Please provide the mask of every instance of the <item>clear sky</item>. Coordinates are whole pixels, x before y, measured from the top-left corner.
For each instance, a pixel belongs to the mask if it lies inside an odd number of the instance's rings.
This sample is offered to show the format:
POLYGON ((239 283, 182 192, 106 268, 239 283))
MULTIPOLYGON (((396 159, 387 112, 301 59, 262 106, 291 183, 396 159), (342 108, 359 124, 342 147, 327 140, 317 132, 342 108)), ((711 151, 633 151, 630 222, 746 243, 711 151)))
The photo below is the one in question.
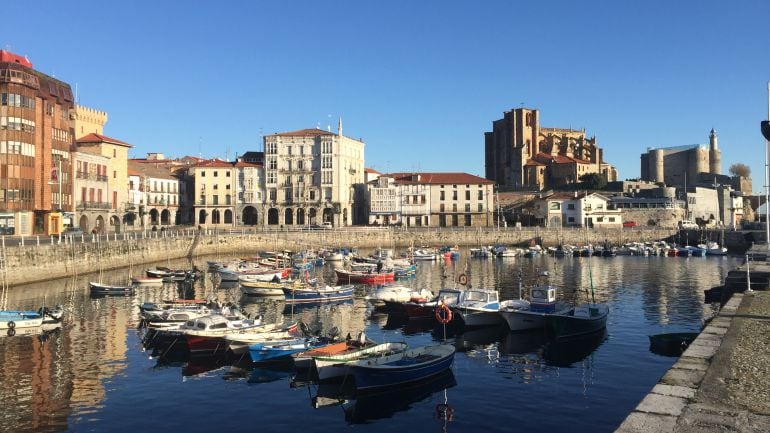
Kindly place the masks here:
POLYGON ((79 103, 110 113, 104 134, 133 144, 132 157, 144 157, 147 152, 162 152, 171 157, 190 155, 226 157, 261 148, 260 135, 316 127, 336 129, 338 116, 343 118, 344 134, 366 141, 366 165, 382 171, 463 171, 484 176, 484 133, 505 111, 522 106, 541 109, 541 126, 583 128, 605 149, 605 160, 618 168, 621 179, 640 176, 639 156, 648 148, 707 143, 711 127, 719 134, 723 174, 736 161, 751 166, 755 192, 764 187, 764 144, 758 124, 768 116, 767 83, 770 79, 770 0, 633 1, 419 1, 415 0, 283 1, 53 1, 3 0, 1 8, 0 47, 29 57, 36 69, 77 86, 79 103))

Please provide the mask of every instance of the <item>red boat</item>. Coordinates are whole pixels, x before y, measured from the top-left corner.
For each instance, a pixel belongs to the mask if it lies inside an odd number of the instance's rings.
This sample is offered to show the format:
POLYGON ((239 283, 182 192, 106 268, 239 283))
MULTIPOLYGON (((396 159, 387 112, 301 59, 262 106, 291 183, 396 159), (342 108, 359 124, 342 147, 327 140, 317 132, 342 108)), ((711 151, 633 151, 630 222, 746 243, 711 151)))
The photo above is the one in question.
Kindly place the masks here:
POLYGON ((394 281, 394 277, 395 273, 393 271, 377 273, 378 272, 361 272, 349 271, 341 269, 335 269, 337 279, 339 283, 353 283, 376 284, 394 281))

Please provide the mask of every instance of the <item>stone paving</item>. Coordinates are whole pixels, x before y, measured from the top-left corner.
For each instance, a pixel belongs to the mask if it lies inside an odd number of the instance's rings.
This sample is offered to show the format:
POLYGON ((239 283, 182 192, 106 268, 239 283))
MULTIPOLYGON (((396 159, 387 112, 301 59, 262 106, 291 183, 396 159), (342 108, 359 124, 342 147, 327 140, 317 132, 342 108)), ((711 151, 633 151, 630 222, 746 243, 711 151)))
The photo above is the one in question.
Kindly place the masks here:
POLYGON ((698 433, 705 432, 770 432, 770 291, 754 291, 734 294, 721 310, 718 316, 711 320, 678 360, 619 427, 616 431, 620 433, 644 432, 698 433))

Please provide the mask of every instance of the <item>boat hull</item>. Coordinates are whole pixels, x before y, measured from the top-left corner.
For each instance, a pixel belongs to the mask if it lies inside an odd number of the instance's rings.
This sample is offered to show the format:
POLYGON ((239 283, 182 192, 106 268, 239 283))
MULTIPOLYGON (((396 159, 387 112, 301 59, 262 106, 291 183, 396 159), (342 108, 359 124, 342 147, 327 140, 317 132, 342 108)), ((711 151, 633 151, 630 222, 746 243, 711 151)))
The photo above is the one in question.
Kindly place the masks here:
POLYGON ((504 321, 498 311, 482 311, 471 309, 456 307, 452 307, 453 314, 462 321, 466 327, 494 326, 502 324, 504 321))
POLYGON ((570 309, 569 311, 561 314, 552 314, 546 315, 546 321, 548 329, 558 338, 571 337, 596 332, 606 327, 606 322, 609 311, 608 305, 602 304, 591 304, 570 309), (580 307, 588 308, 591 314, 582 315, 575 312, 580 312, 580 307))
POLYGON ((370 366, 366 361, 351 365, 349 369, 354 378, 357 391, 367 391, 380 388, 385 388, 422 380, 441 373, 450 367, 454 359, 455 350, 453 346, 443 345, 436 348, 420 348, 409 350, 400 355, 396 355, 393 361, 380 364, 372 362, 370 366))
POLYGON ((286 302, 291 303, 304 303, 327 302, 349 299, 353 298, 354 290, 353 286, 346 286, 331 290, 318 289, 320 290, 306 289, 302 289, 282 288, 286 302))
POLYGON ((501 311, 499 313, 508 326, 511 331, 517 331, 534 329, 538 329, 546 327, 546 322, 544 314, 523 310, 521 311, 501 311))

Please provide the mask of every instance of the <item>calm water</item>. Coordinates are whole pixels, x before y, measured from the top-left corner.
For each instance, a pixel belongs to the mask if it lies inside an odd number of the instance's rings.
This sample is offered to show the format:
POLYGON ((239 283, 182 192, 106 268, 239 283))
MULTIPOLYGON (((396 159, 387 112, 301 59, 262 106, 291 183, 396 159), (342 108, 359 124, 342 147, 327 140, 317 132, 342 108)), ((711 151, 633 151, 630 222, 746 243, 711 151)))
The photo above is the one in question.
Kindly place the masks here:
MULTIPOLYGON (((43 336, 0 336, 0 432, 118 432, 159 431, 206 432, 288 431, 292 429, 326 433, 348 427, 367 432, 403 431, 446 432, 510 431, 547 432, 609 432, 614 430, 676 360, 649 352, 648 334, 698 330, 704 319, 714 314, 711 307, 703 304, 703 290, 719 284, 738 261, 731 258, 671 258, 663 257, 466 259, 467 251, 456 263, 419 263, 417 276, 403 284, 435 290, 449 286, 468 264, 472 286, 498 287, 502 299, 517 297, 517 275, 521 270, 526 284, 533 282, 538 272, 546 269, 565 300, 585 300, 592 279, 597 298, 611 305, 606 334, 563 343, 552 342, 539 333, 512 334, 495 328, 448 334, 458 349, 452 371, 430 382, 371 397, 339 403, 324 386, 293 383, 291 369, 254 369, 249 363, 230 359, 160 359, 142 348, 137 306, 144 301, 176 298, 180 289, 174 285, 139 290, 134 297, 90 299, 87 287, 90 275, 11 289, 8 306, 36 308, 42 303, 66 305, 64 327, 43 336), (449 406, 451 421, 436 413, 449 406)), ((238 287, 218 287, 207 277, 186 292, 201 297, 214 295, 222 301, 239 302, 247 313, 261 314, 268 320, 297 317, 326 332, 336 325, 344 334, 365 330, 375 341, 406 341, 411 345, 429 344, 444 334, 430 323, 410 322, 398 315, 376 311, 362 298, 370 288, 361 286, 353 303, 291 310, 280 300, 242 299, 238 287)), ((334 275, 329 263, 317 276, 333 283, 334 275)), ((114 281, 126 281, 128 270, 111 274, 114 281)), ((169 262, 161 265, 188 266, 183 262, 169 262)), ((205 269, 204 258, 195 263, 205 269)))

